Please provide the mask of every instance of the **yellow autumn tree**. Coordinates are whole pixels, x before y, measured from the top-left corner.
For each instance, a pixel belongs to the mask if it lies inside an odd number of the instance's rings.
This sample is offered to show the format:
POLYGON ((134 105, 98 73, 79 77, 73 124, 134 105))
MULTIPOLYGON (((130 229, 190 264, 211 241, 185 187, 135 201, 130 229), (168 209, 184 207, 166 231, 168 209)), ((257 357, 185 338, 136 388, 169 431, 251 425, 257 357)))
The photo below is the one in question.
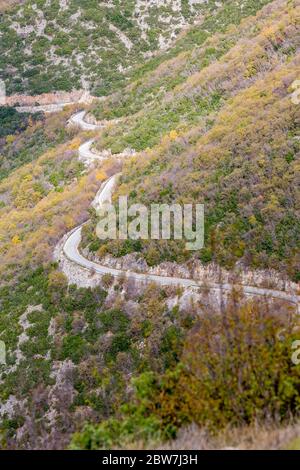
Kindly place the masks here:
POLYGON ((68 147, 69 150, 77 150, 79 147, 81 143, 81 140, 78 138, 76 138, 72 140, 68 147))
POLYGON ((107 175, 105 171, 101 169, 96 172, 96 179, 99 181, 104 181, 107 177, 107 175))
POLYGON ((16 236, 13 236, 12 241, 13 245, 17 245, 21 243, 21 241, 18 235, 14 235, 16 236))
POLYGON ((171 130, 169 136, 171 140, 176 140, 178 137, 179 136, 177 131, 175 130, 171 130))

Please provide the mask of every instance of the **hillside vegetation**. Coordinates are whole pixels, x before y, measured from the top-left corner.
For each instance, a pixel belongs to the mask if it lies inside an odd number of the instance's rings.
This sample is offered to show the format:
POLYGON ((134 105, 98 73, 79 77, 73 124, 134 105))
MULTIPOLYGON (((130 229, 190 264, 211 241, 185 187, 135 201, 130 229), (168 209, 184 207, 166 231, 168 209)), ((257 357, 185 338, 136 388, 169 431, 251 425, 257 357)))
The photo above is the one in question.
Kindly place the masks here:
POLYGON ((0 48, 0 76, 6 81, 8 92, 27 92, 35 94, 56 90, 70 91, 73 87, 80 88, 89 87, 94 94, 105 94, 120 85, 124 79, 124 73, 129 69, 160 49, 168 47, 183 27, 193 21, 200 13, 211 9, 215 2, 206 3, 202 1, 177 0, 173 1, 115 0, 110 2, 69 0, 65 2, 56 0, 29 0, 7 11, 0 18, 1 43, 0 48))
MULTIPOLYGON (((126 88, 125 93, 113 95, 109 100, 96 106, 94 111, 99 118, 117 116, 122 118, 120 122, 102 133, 98 140, 97 149, 110 148, 116 153, 127 147, 135 148, 137 156, 125 165, 120 187, 115 196, 129 194, 132 201, 148 204, 152 202, 204 203, 206 212, 206 240, 204 249, 195 255, 203 262, 215 261, 231 269, 237 264, 253 268, 275 268, 298 282, 300 276, 299 267, 299 108, 291 100, 292 84, 300 74, 299 37, 299 2, 276 1, 259 12, 255 18, 245 19, 239 27, 230 27, 228 32, 214 35, 190 53, 183 53, 159 65, 155 71, 146 73, 144 80, 135 81, 126 88), (201 70, 191 70, 191 57, 201 70)), ((191 255, 178 245, 160 242, 141 242, 138 249, 151 266, 166 260, 181 262, 191 255)), ((109 253, 114 256, 138 250, 136 243, 109 242, 105 244, 96 239, 93 225, 84 242, 101 255, 109 253)))
POLYGON ((219 310, 205 301, 209 294, 204 288, 202 301, 190 300, 183 288, 137 285, 132 278, 103 276, 101 285, 94 286, 95 272, 86 272, 91 288, 70 285, 53 256, 59 242, 69 231, 90 219, 83 229, 82 249, 100 262, 107 253, 117 258, 135 252, 152 267, 164 261, 210 263, 213 270, 220 264, 232 272, 238 267, 274 269, 282 279, 300 280, 299 227, 299 106, 292 102, 293 81, 300 78, 299 33, 300 0, 184 1, 62 1, 26 0, 6 9, 0 17, 0 77, 5 79, 9 93, 36 93, 89 86, 92 92, 107 97, 86 107, 92 120, 115 120, 100 131, 86 132, 68 124, 68 119, 81 108, 73 105, 54 115, 19 114, 9 107, 0 108, 0 339, 6 346, 6 365, 0 363, 0 444, 2 449, 47 449, 176 448, 205 448, 270 446, 271 435, 279 448, 299 447, 300 366, 291 361, 293 341, 299 339, 299 316, 284 301, 246 300, 236 286, 219 310), (90 204, 103 181, 119 171, 123 173, 113 198, 127 193, 131 202, 204 203, 206 213, 205 248, 194 253, 186 252, 183 244, 151 241, 101 242, 95 236, 96 215, 90 204), (89 168, 77 159, 80 144, 94 138, 95 151, 112 150, 112 157, 89 168), (121 163, 114 156, 127 148, 135 149, 137 155, 121 163))

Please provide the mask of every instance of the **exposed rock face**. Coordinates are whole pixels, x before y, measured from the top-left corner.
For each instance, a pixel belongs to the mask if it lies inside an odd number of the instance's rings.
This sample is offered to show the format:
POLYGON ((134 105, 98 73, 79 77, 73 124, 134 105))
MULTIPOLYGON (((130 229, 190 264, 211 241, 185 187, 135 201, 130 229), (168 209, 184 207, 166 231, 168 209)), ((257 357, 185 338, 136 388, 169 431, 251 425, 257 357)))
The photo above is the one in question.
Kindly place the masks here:
MULTIPOLYGON (((33 312, 41 312, 42 315, 43 306, 41 305, 29 306, 26 310, 19 318, 19 324, 22 330, 21 334, 19 335, 17 345, 14 353, 16 357, 16 361, 14 365, 7 368, 5 372, 8 373, 14 372, 24 358, 23 352, 20 347, 30 339, 26 331, 30 328, 31 324, 28 319, 28 315, 33 312)), ((0 403, 0 417, 3 413, 2 406, 0 403)), ((0 373, 0 382, 2 379, 0 373)))
POLYGON ((81 90, 71 92, 66 92, 46 93, 39 95, 32 96, 26 95, 21 95, 17 94, 9 96, 6 99, 7 105, 12 106, 18 104, 21 106, 49 105, 54 104, 66 103, 71 102, 80 101, 82 97, 84 92, 81 90))
POLYGON ((272 289, 280 290, 296 294, 299 290, 299 285, 289 280, 285 279, 276 271, 266 271, 260 270, 256 271, 252 271, 240 268, 230 271, 225 270, 214 264, 203 265, 199 260, 194 260, 185 264, 179 265, 177 263, 165 262, 153 267, 149 267, 144 259, 139 253, 132 253, 120 258, 116 258, 110 255, 106 255, 100 260, 98 256, 85 249, 81 253, 88 259, 108 267, 128 271, 152 274, 162 276, 170 276, 189 279, 190 278, 206 283, 224 283, 244 285, 272 289))
POLYGON ((62 362, 58 362, 53 364, 52 372, 51 376, 55 379, 55 385, 51 389, 49 395, 49 406, 50 410, 47 416, 49 423, 51 427, 55 427, 55 420, 59 416, 59 412, 60 408, 70 406, 72 402, 75 395, 75 391, 73 385, 73 377, 75 366, 71 360, 66 360, 62 362))
POLYGON ((46 112, 44 113, 56 112, 62 110, 64 106, 80 103, 85 104, 90 104, 94 98, 87 91, 81 90, 70 92, 63 92, 47 93, 33 96, 16 94, 6 97, 5 104, 8 106, 16 106, 16 109, 20 112, 46 112))
MULTIPOLYGON (((177 305, 182 310, 190 309, 197 305, 201 309, 213 308, 215 311, 220 310, 231 294, 231 289, 222 289, 222 285, 229 285, 236 286, 237 291, 250 285, 259 288, 270 288, 284 291, 292 295, 298 295, 298 284, 284 281, 274 272, 244 272, 234 273, 225 271, 214 265, 202 266, 197 260, 194 267, 177 265, 173 263, 165 263, 150 269, 139 254, 130 254, 118 259, 108 256, 101 260, 101 265, 120 270, 120 280, 124 274, 124 296, 129 289, 142 290, 148 282, 137 282, 134 278, 134 274, 139 272, 185 279, 193 278, 199 281, 199 287, 181 287, 177 293, 170 294, 167 304, 170 310, 177 305)), ((102 279, 103 275, 80 266, 68 259, 63 252, 63 247, 69 235, 67 234, 56 247, 54 255, 55 260, 59 262, 60 268, 67 277, 70 284, 75 284, 79 287, 92 288, 98 285, 103 285, 102 279)), ((274 298, 267 300, 280 312, 282 305, 286 304, 285 300, 274 298)), ((90 260, 100 262, 95 256, 84 250, 83 255, 90 260)), ((107 303, 110 304, 110 298, 114 295, 112 286, 108 294, 107 303)), ((244 298, 252 298, 254 294, 244 292, 244 298)), ((267 301, 263 296, 262 301, 267 301)), ((119 281, 115 278, 114 283, 119 281)), ((295 310, 298 306, 294 305, 295 310)))

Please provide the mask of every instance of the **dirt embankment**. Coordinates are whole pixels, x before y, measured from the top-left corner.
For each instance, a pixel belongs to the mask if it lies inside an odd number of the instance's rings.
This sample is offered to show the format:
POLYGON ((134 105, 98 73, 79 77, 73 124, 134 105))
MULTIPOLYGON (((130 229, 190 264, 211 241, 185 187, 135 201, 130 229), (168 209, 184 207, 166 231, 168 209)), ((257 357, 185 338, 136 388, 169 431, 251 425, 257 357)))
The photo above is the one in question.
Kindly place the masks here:
POLYGON ((17 94, 6 97, 6 104, 9 106, 17 106, 26 107, 43 106, 56 105, 76 103, 79 102, 89 104, 94 98, 87 91, 81 90, 78 90, 70 92, 60 92, 46 93, 39 95, 33 95, 35 96, 17 94))

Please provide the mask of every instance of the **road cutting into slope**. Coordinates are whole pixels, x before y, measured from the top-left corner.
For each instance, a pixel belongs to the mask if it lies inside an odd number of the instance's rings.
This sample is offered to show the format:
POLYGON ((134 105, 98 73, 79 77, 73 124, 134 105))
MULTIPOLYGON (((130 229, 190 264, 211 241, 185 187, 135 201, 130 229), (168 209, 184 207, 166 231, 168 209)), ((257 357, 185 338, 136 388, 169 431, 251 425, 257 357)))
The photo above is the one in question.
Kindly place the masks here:
MULTIPOLYGON (((178 286, 186 288, 208 289, 214 292, 218 295, 230 292, 236 287, 247 296, 276 299, 286 301, 296 306, 300 315, 300 296, 295 293, 289 293, 284 291, 246 285, 240 285, 225 283, 202 283, 200 281, 189 278, 184 278, 174 277, 145 273, 130 271, 112 268, 90 260, 84 257, 80 252, 80 244, 83 224, 71 231, 63 245, 63 253, 69 261, 83 268, 101 275, 109 274, 116 278, 123 276, 133 279, 138 283, 146 283, 153 282, 163 286, 178 286)), ((91 205, 96 209, 106 202, 111 202, 113 192, 116 186, 120 174, 119 173, 112 176, 102 184, 91 205)), ((75 114, 71 119, 72 122, 76 122, 83 130, 87 130, 85 120, 84 122, 85 112, 75 114)), ((90 151, 90 146, 92 141, 88 141, 79 149, 79 153, 83 151, 90 151)), ((102 158, 99 154, 99 159, 102 158)))

